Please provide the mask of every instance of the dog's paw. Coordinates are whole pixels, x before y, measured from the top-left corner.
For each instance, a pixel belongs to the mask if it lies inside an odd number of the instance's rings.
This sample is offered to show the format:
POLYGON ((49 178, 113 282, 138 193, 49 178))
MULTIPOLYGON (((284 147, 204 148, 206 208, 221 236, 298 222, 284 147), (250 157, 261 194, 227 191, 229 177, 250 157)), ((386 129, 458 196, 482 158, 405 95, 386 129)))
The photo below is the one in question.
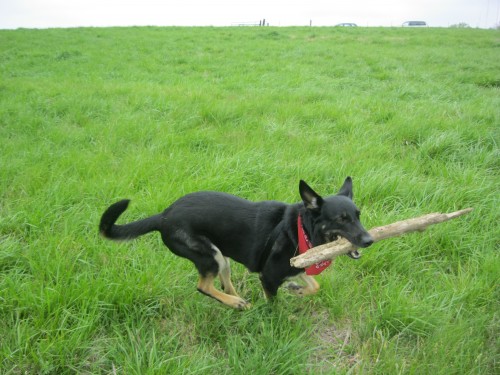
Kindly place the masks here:
POLYGON ((237 297, 235 297, 228 305, 236 309, 241 310, 247 310, 251 308, 251 304, 241 298, 237 297))
POLYGON ((247 310, 251 308, 253 306, 250 303, 242 299, 241 300, 238 304, 236 308, 240 310, 247 310))
POLYGON ((294 282, 291 282, 286 285, 287 290, 292 293, 299 296, 303 296, 305 287, 294 282))

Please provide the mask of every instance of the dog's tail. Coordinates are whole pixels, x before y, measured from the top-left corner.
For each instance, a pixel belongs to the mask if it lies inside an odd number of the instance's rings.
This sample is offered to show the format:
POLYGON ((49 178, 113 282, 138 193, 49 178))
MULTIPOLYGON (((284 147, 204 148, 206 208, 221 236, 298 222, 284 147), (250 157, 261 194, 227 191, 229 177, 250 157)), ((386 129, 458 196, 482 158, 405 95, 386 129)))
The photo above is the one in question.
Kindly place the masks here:
POLYGON ((128 207, 130 200, 125 199, 111 205, 102 215, 99 227, 100 234, 104 237, 115 240, 128 240, 133 239, 149 232, 159 230, 161 220, 161 216, 159 214, 148 218, 123 225, 116 225, 115 223, 119 217, 128 207))

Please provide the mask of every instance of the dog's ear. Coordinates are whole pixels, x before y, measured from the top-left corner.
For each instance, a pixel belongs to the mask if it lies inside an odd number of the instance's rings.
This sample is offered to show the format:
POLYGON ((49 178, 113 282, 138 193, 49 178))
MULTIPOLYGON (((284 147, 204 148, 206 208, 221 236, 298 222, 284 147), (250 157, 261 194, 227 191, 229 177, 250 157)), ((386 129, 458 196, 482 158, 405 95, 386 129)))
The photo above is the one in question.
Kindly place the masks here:
POLYGON ((300 180, 299 189, 300 194, 306 208, 313 210, 319 209, 323 205, 323 201, 322 197, 315 192, 304 180, 300 180))
POLYGON ((338 195, 341 195, 346 196, 351 199, 353 198, 353 192, 352 187, 353 189, 352 180, 350 176, 345 179, 345 180, 342 187, 341 188, 338 193, 338 195))

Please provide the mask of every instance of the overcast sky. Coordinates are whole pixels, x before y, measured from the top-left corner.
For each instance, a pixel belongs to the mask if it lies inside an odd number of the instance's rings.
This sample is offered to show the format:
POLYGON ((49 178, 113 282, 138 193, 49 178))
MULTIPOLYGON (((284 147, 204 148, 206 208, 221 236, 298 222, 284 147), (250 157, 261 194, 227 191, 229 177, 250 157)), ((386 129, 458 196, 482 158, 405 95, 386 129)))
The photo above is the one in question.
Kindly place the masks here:
POLYGON ((151 25, 166 26, 170 25, 191 26, 229 26, 241 23, 252 23, 264 19, 272 26, 305 25, 328 26, 343 22, 353 22, 361 26, 399 26, 404 22, 410 20, 424 20, 431 26, 447 27, 464 21, 472 27, 489 28, 494 27, 500 23, 500 0, 220 0, 216 1, 202 0, 0 0, 0 29, 95 26, 136 26, 151 25))

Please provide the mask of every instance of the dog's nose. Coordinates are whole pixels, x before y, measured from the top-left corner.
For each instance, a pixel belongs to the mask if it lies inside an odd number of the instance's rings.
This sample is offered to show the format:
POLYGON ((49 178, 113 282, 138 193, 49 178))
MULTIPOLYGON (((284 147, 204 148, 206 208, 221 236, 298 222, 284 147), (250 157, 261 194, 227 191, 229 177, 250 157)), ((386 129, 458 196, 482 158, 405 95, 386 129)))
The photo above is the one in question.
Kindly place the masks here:
POLYGON ((363 246, 361 247, 368 247, 373 244, 374 241, 372 236, 369 234, 367 234, 363 236, 361 240, 363 246))

